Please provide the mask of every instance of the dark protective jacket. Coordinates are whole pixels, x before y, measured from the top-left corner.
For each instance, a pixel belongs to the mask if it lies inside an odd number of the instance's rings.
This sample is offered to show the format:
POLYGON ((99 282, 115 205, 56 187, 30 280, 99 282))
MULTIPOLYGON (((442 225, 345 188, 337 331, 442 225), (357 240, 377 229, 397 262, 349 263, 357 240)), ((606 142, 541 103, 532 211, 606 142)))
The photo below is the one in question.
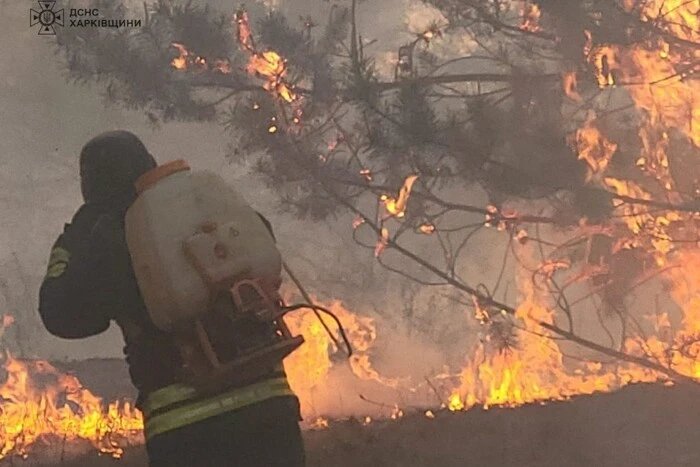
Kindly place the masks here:
MULTIPOLYGON (((155 437, 247 407, 263 405, 268 401, 288 399, 293 409, 280 416, 299 420, 298 401, 289 387, 281 365, 272 373, 246 387, 234 389, 215 396, 203 398, 180 381, 180 355, 169 334, 159 330, 150 320, 134 274, 124 232, 124 214, 136 196, 133 185, 136 178, 155 166, 155 162, 138 138, 128 132, 109 132, 91 140, 81 152, 81 173, 82 189, 85 201, 53 245, 46 276, 40 289, 39 312, 46 329, 56 336, 69 339, 85 338, 104 332, 114 320, 122 330, 125 343, 124 350, 132 381, 139 393, 137 405, 144 413, 146 438, 149 442, 155 437)), ((270 224, 261 216, 271 232, 270 224)))
POLYGON ((126 246, 118 237, 123 234, 123 220, 115 214, 106 213, 101 205, 84 204, 77 212, 70 223, 65 225, 64 231, 54 243, 46 276, 40 289, 39 312, 45 326, 50 333, 59 337, 71 339, 84 338, 99 334, 107 330, 113 320, 121 327, 126 345, 124 349, 132 381, 139 392, 139 403, 143 396, 154 390, 176 381, 176 366, 179 361, 179 355, 169 336, 156 328, 150 321, 135 278, 126 246))
MULTIPOLYGON (((233 410, 276 397, 294 397, 281 366, 262 381, 255 382, 248 387, 256 392, 255 396, 246 395, 246 388, 228 391, 218 396, 203 399, 196 396, 194 391, 180 384, 180 355, 169 334, 159 330, 149 318, 134 275, 124 235, 124 218, 106 211, 103 206, 88 203, 81 207, 56 241, 52 250, 47 273, 40 290, 40 315, 47 330, 58 337, 73 339, 89 337, 105 331, 113 319, 122 330, 125 342, 124 350, 132 381, 139 393, 137 405, 145 414, 147 438, 202 420, 190 417, 188 412, 196 411, 215 416, 222 413, 220 400, 238 399, 222 411, 233 410), (202 408, 210 403, 216 406, 216 410, 207 411, 202 408)), ((270 229, 268 221, 260 216, 270 229)))

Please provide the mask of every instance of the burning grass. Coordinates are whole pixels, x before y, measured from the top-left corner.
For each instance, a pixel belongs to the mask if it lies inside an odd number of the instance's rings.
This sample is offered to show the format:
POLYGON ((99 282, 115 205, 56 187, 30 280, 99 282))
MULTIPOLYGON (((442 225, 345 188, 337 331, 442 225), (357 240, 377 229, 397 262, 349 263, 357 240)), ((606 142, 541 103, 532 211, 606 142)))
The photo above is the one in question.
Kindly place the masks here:
MULTIPOLYGON (((653 385, 636 385, 617 393, 588 397, 580 397, 568 402, 526 406, 514 409, 480 409, 457 413, 437 411, 430 417, 421 412, 410 413, 399 420, 373 420, 368 424, 361 420, 331 421, 326 429, 304 431, 308 467, 336 466, 341 467, 380 466, 423 467, 427 466, 460 467, 464 465, 518 467, 655 467, 662 465, 677 467, 694 467, 700 464, 700 452, 697 448, 698 419, 692 410, 700 393, 688 387, 665 388, 653 385)), ((47 452, 44 446, 36 451, 35 464, 68 467, 90 466, 95 467, 115 465, 112 460, 94 453, 66 456, 61 463, 59 453, 47 452)), ((146 457, 142 445, 126 449, 118 465, 126 467, 146 467, 146 457)))

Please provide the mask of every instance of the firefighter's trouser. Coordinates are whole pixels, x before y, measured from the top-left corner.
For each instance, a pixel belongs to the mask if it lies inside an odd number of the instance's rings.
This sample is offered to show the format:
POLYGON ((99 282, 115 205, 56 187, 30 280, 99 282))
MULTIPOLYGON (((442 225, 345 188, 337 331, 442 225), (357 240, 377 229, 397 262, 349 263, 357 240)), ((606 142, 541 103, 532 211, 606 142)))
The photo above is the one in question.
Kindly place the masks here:
POLYGON ((303 442, 299 425, 299 405, 296 397, 287 395, 272 398, 195 422, 157 435, 152 435, 147 438, 146 447, 151 467, 305 467, 305 456, 303 442))
POLYGON ((232 411, 276 397, 294 396, 286 378, 282 376, 264 380, 245 387, 233 389, 222 394, 194 402, 190 401, 195 395, 195 389, 182 385, 172 385, 153 392, 146 399, 141 408, 144 415, 145 423, 144 431, 147 440, 153 437, 184 426, 192 424, 223 413, 232 411))

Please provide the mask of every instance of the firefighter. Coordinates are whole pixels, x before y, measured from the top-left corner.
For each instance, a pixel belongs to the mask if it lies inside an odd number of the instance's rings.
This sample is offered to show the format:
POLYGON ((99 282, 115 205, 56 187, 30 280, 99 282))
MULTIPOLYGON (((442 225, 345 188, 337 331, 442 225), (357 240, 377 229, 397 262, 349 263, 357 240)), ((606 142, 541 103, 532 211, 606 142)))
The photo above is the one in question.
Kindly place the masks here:
POLYGON ((151 467, 193 466, 272 467, 279 466, 298 467, 306 463, 299 423, 300 415, 298 400, 291 390, 281 365, 267 376, 244 387, 228 389, 217 395, 202 397, 180 380, 180 356, 170 335, 157 329, 149 318, 136 281, 125 239, 124 224, 125 213, 136 198, 134 183, 138 177, 156 166, 156 162, 138 137, 128 131, 114 131, 98 135, 83 147, 80 156, 81 189, 84 202, 53 246, 46 275, 40 290, 39 312, 44 325, 51 334, 66 339, 86 338, 106 331, 113 319, 121 329, 125 343, 124 351, 132 382, 138 390, 137 406, 144 414, 146 447, 151 467))

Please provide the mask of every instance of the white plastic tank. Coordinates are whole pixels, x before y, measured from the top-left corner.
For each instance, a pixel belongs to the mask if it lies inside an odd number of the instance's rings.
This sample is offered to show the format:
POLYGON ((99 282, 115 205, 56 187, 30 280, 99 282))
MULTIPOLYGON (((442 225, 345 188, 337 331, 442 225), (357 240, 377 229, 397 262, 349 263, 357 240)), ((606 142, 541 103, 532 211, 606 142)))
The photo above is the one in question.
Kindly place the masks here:
POLYGON ((273 238, 263 221, 242 196, 216 174, 203 171, 192 171, 184 161, 176 161, 158 167, 140 178, 137 184, 138 198, 126 213, 126 237, 139 287, 151 318, 159 329, 170 332, 175 324, 182 324, 208 312, 213 290, 225 290, 241 279, 259 279, 264 287, 276 291, 281 282, 281 257, 273 238))

